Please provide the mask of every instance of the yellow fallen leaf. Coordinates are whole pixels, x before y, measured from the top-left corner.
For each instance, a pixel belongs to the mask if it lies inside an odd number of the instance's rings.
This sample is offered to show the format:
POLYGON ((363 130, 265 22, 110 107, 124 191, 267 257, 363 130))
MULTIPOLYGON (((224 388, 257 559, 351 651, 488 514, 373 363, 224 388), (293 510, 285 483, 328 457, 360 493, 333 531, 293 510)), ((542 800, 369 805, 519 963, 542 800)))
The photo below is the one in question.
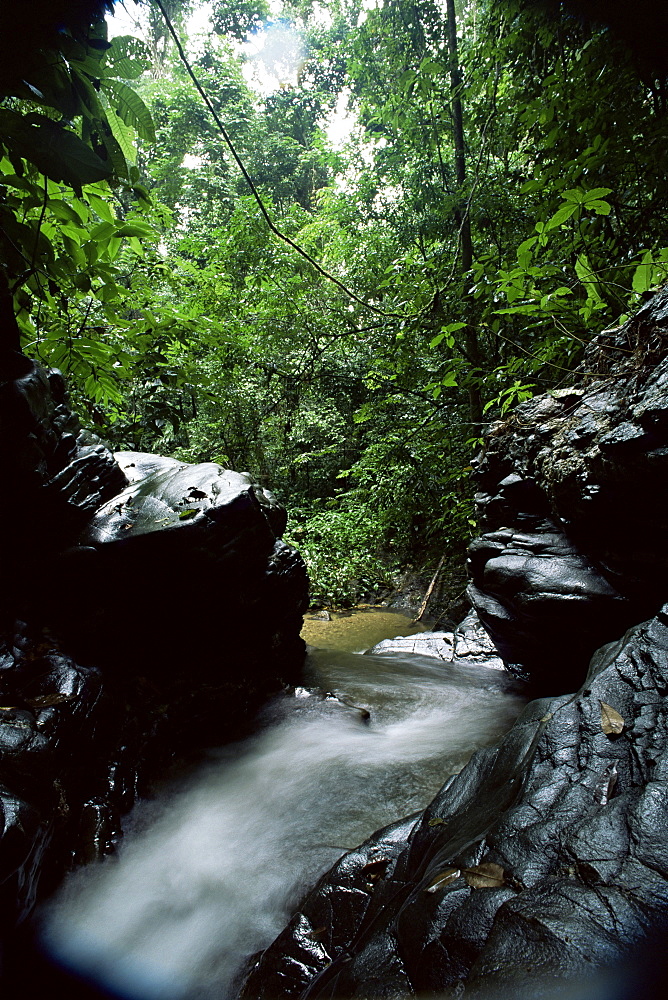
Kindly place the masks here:
POLYGON ((425 889, 426 892, 434 893, 435 892, 454 881, 462 875, 460 869, 454 868, 447 868, 437 874, 425 889))
POLYGON ((430 820, 429 819, 428 826, 430 827, 434 827, 436 826, 445 824, 445 820, 444 820, 440 818, 434 818, 430 820))
POLYGON ((505 885, 504 870, 500 865, 493 863, 484 863, 470 868, 464 869, 464 875, 467 885, 473 888, 496 888, 505 885))
POLYGON ((603 732, 609 735, 614 734, 619 734, 623 731, 625 724, 624 719, 617 710, 600 700, 601 710, 601 725, 603 732))

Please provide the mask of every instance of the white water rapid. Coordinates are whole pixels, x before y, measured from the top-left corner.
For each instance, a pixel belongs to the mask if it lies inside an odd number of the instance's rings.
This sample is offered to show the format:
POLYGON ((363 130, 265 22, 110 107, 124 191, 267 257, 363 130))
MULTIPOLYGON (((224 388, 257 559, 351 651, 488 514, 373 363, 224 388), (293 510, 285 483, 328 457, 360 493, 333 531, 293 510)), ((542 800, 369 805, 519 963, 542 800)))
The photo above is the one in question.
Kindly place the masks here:
POLYGON ((215 752, 195 775, 157 801, 140 803, 131 815, 119 855, 74 873, 49 909, 46 937, 56 958, 92 978, 116 995, 137 1000, 222 1000, 235 995, 234 980, 247 957, 268 945, 283 928, 300 896, 346 849, 355 847, 375 830, 426 805, 448 775, 460 769, 475 748, 493 741, 510 727, 523 702, 504 690, 504 675, 496 669, 450 665, 411 655, 371 656, 320 650, 310 656, 310 669, 322 689, 332 691, 348 705, 301 690, 276 700, 257 736, 215 752), (356 707, 371 713, 366 722, 356 707))

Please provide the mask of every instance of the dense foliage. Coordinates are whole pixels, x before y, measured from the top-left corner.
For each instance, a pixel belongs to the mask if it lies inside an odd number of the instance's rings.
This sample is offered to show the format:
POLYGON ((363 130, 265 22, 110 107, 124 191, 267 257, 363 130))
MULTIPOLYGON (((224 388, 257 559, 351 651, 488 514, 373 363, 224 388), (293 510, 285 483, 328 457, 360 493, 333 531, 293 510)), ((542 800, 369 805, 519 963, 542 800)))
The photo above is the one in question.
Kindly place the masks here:
POLYGON ((668 208, 665 84, 607 28, 521 0, 394 0, 285 3, 280 17, 262 0, 215 0, 209 33, 187 39, 198 0, 163 0, 162 8, 186 42, 189 62, 254 185, 253 194, 177 52, 159 4, 139 6, 136 36, 108 37, 100 21, 85 36, 61 33, 50 75, 5 88, 1 106, 0 279, 13 298, 26 352, 67 372, 79 412, 114 446, 161 451, 189 461, 214 460, 252 473, 275 491, 292 512, 290 532, 311 566, 314 601, 352 601, 382 585, 407 561, 433 563, 465 542, 472 524, 470 468, 482 427, 524 398, 567 382, 592 334, 618 323, 664 275, 668 262, 668 208), (347 108, 346 140, 334 144, 328 128, 347 108), (269 231, 264 214, 304 253, 269 231))

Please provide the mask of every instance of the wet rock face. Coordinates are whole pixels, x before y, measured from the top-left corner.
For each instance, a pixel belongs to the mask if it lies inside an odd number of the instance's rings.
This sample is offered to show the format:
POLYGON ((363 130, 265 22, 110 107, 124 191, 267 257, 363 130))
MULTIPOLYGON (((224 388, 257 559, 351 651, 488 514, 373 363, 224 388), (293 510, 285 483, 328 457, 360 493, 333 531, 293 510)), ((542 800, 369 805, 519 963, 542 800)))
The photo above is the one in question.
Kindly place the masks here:
POLYGON ((0 543, 4 589, 0 606, 0 934, 4 934, 33 907, 40 885, 51 885, 71 860, 90 860, 110 851, 120 835, 120 816, 132 806, 138 787, 175 759, 235 737, 270 692, 299 678, 305 647, 299 636, 309 585, 300 555, 280 540, 287 514, 271 495, 248 476, 208 464, 197 466, 133 452, 115 456, 93 435, 83 432, 67 403, 63 379, 20 357, 11 379, 0 382, 0 466, 4 472, 0 502, 0 543))
MULTIPOLYGON (((202 660, 217 661, 221 669, 238 657, 247 659, 248 634, 268 650, 281 645, 273 640, 277 631, 297 634, 306 599, 306 579, 301 560, 276 538, 286 515, 270 493, 254 485, 250 477, 212 464, 191 465, 171 459, 131 452, 117 455, 120 466, 132 481, 124 490, 100 507, 79 533, 74 544, 58 556, 54 572, 66 582, 65 592, 80 595, 74 606, 50 592, 43 599, 45 620, 56 622, 69 647, 86 660, 109 664, 116 671, 141 669, 144 674, 182 672, 185 661, 196 675, 209 672, 198 668, 202 660), (233 635, 227 635, 223 649, 217 623, 234 622, 233 635)), ((265 673, 276 669, 276 662, 264 666, 265 673)))
POLYGON ((647 935, 668 922, 668 706, 668 611, 666 607, 656 618, 631 630, 621 641, 603 648, 594 658, 586 684, 577 695, 532 701, 501 745, 478 751, 460 774, 451 778, 424 814, 382 831, 340 860, 305 899, 286 930, 257 963, 244 988, 244 1000, 297 997, 398 997, 437 992, 439 996, 535 996, 540 981, 591 975, 593 970, 629 962, 632 971, 647 935))
POLYGON ((3 471, 3 488, 0 494, 0 512, 12 523, 12 531, 2 531, 2 545, 17 548, 29 545, 37 534, 43 551, 49 543, 60 544, 65 533, 82 524, 97 507, 127 486, 126 478, 111 454, 95 436, 83 431, 78 420, 67 405, 64 380, 58 372, 46 372, 25 358, 26 370, 16 379, 0 382, 0 466, 3 471), (39 531, 33 519, 39 519, 39 531))
POLYGON ((469 549, 470 598, 512 671, 531 678, 538 692, 570 691, 581 683, 590 655, 603 642, 619 636, 629 626, 654 614, 668 596, 665 568, 668 557, 668 507, 665 502, 668 455, 668 291, 661 292, 614 336, 604 335, 591 346, 583 367, 588 374, 579 388, 556 391, 520 405, 510 418, 491 427, 479 467, 480 492, 477 496, 482 534, 469 549))

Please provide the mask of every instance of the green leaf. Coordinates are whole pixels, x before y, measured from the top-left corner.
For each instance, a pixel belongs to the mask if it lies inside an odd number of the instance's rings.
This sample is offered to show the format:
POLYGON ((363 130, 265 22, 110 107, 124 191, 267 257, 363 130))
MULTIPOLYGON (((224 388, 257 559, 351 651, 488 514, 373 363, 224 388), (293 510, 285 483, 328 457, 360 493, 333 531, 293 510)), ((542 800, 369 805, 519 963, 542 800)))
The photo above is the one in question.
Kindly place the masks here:
POLYGON ((93 209, 100 218, 105 221, 113 224, 117 221, 109 203, 99 196, 88 191, 87 196, 93 209))
POLYGON ((117 231, 116 226, 112 223, 105 221, 103 221, 94 226, 89 232, 88 236, 91 241, 102 242, 113 236, 115 236, 117 231))
POLYGON ((116 231, 117 237, 135 237, 152 240, 156 238, 156 232, 149 224, 137 221, 123 223, 116 231))
POLYGON ((47 202, 47 206, 56 218, 67 223, 72 223, 74 227, 79 227, 82 233, 86 231, 81 223, 81 220, 77 212, 67 203, 61 199, 48 198, 47 202))
POLYGON ((134 144, 135 138, 135 134, 132 128, 127 125, 115 112, 111 107, 107 111, 107 120, 111 128, 114 137, 119 146, 126 161, 133 164, 136 162, 137 151, 134 144))
POLYGON ((111 176, 111 171, 98 155, 76 135, 50 119, 40 115, 21 116, 0 108, 0 126, 9 138, 13 147, 21 156, 35 164, 40 171, 55 181, 61 181, 77 189, 84 184, 105 179, 111 176))
POLYGON ((145 67, 145 63, 139 60, 123 57, 114 61, 110 68, 114 76, 126 80, 128 79, 133 80, 138 79, 144 71, 145 67))
POLYGON ((567 221, 576 211, 579 206, 575 204, 569 203, 564 205, 549 219, 545 225, 545 230, 553 229, 567 221))
POLYGON ((592 189, 584 193, 583 205, 584 204, 589 206, 591 202, 599 200, 612 193, 612 189, 602 187, 592 189))
POLYGON ((156 140, 154 123, 150 112, 137 93, 125 84, 116 80, 104 79, 101 85, 113 109, 126 125, 132 126, 140 137, 155 144, 156 140))
POLYGON ((642 258, 641 262, 635 269, 632 280, 632 287, 634 292, 641 294, 649 290, 652 286, 653 270, 653 256, 651 251, 646 251, 642 258))

